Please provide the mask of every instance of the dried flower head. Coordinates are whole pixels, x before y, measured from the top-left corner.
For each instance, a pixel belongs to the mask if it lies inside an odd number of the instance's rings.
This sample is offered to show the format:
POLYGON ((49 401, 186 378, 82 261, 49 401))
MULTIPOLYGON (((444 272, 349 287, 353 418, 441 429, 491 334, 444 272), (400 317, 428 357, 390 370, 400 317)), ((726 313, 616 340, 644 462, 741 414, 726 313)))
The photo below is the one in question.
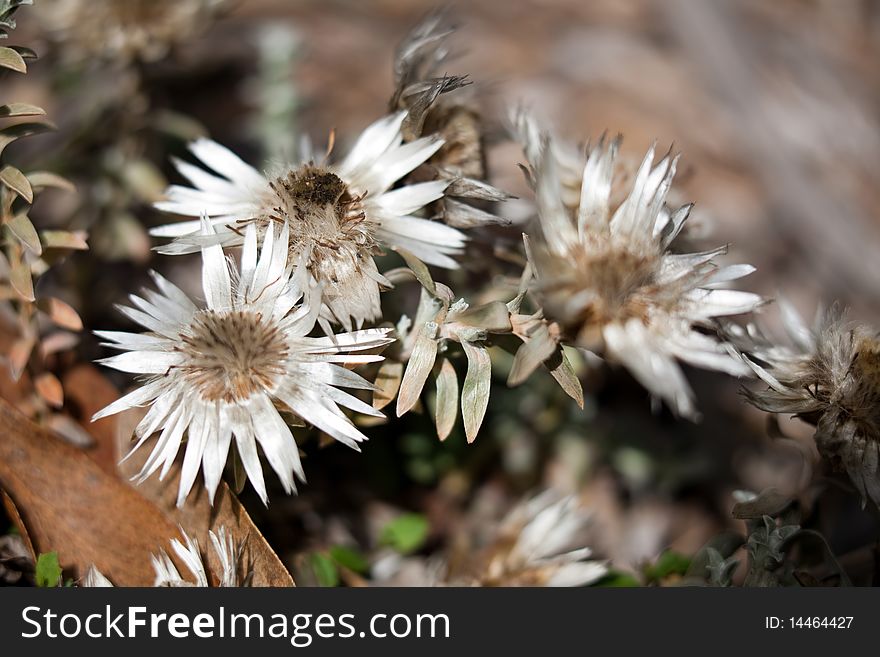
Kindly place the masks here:
POLYGON ((481 553, 472 572, 455 579, 452 583, 486 586, 555 586, 562 587, 587 585, 606 575, 607 569, 604 563, 590 559, 591 549, 584 547, 585 535, 591 519, 589 511, 572 496, 562 496, 552 488, 516 506, 503 521, 494 540, 481 553))
POLYGON ((50 32, 61 45, 67 58, 79 60, 95 56, 110 61, 126 63, 137 60, 147 62, 159 60, 175 45, 199 33, 227 0, 131 0, 108 2, 95 2, 88 0, 53 0, 52 2, 38 3, 50 32))
MULTIPOLYGON (((530 161, 536 191, 541 232, 535 251, 537 274, 534 290, 548 319, 559 323, 568 342, 624 364, 645 387, 668 403, 676 413, 689 418, 697 417, 693 394, 676 360, 737 375, 750 374, 742 362, 728 353, 727 346, 698 328, 712 328, 712 318, 750 312, 763 302, 754 294, 719 287, 754 271, 748 264, 719 267, 712 260, 725 252, 724 247, 703 253, 673 254, 668 248, 688 218, 689 205, 670 213, 665 210, 665 202, 679 158, 668 155, 654 166, 654 148, 650 149, 639 168, 631 188, 619 205, 612 204, 614 163, 619 145, 619 138, 606 145, 604 139, 587 153, 577 203, 573 203, 572 190, 563 185, 555 142, 533 128, 521 130, 530 161)), ((529 117, 519 117, 528 124, 529 117)))
MULTIPOLYGON (((293 473, 305 480, 296 443, 282 415, 292 413, 355 449, 365 437, 340 410, 339 406, 382 417, 376 410, 336 386, 369 389, 372 384, 340 365, 379 361, 382 356, 345 354, 351 351, 377 350, 389 342, 386 329, 372 329, 318 338, 306 337, 314 327, 317 310, 303 303, 303 277, 288 265, 288 224, 267 231, 258 257, 256 225, 246 228, 240 273, 233 277, 220 245, 204 246, 202 278, 207 307, 199 308, 173 284, 153 273, 159 292, 145 290, 144 297, 130 296, 135 308, 121 307, 122 313, 151 331, 145 334, 104 331, 96 332, 112 346, 125 352, 102 361, 108 367, 145 376, 143 385, 96 414, 94 420, 145 403, 151 407, 136 429, 138 449, 155 431, 161 434, 139 476, 143 481, 161 467, 165 477, 183 441, 187 437, 177 505, 182 505, 196 478, 200 463, 210 497, 217 489, 233 437, 246 474, 265 503, 266 491, 257 449, 258 444, 288 493, 295 490, 293 473)), ((211 225, 203 218, 203 237, 215 234, 211 225)))
MULTIPOLYGON (((183 577, 165 550, 160 550, 159 555, 152 555, 152 562, 156 577, 153 587, 207 587, 211 585, 208 572, 199 547, 198 541, 192 538, 181 528, 185 543, 176 538, 171 541, 172 550, 184 564, 194 578, 194 582, 183 577)), ((242 587, 251 586, 252 572, 243 567, 242 559, 244 546, 243 541, 237 545, 224 525, 217 532, 209 531, 209 536, 213 550, 223 570, 215 576, 219 587, 242 587)), ((112 587, 113 583, 92 564, 82 582, 83 587, 112 587)))
POLYGON ((797 313, 786 302, 780 302, 785 325, 792 346, 777 346, 752 325, 747 331, 731 326, 732 338, 744 352, 744 358, 768 387, 760 390, 745 390, 748 400, 762 410, 774 413, 789 413, 817 427, 814 437, 819 452, 836 468, 846 472, 864 499, 869 498, 880 506, 880 335, 869 327, 846 321, 845 312, 837 305, 818 313, 812 329, 807 328, 797 313))
MULTIPOLYGON (((162 210, 188 216, 210 215, 224 245, 241 244, 243 226, 255 224, 261 239, 270 227, 280 223, 290 227, 290 261, 304 264, 312 279, 320 284, 326 309, 322 314, 348 329, 381 317, 380 288, 391 285, 378 271, 374 258, 383 246, 402 248, 427 263, 446 268, 458 267, 452 256, 460 253, 466 239, 460 231, 438 222, 415 216, 425 205, 442 197, 448 181, 429 181, 391 189, 394 184, 428 159, 444 142, 432 136, 402 144, 401 126, 408 113, 404 111, 385 117, 367 128, 341 163, 317 165, 311 153, 305 154, 302 164, 289 167, 277 175, 267 177, 252 168, 227 149, 209 140, 199 140, 189 146, 193 154, 219 176, 178 160, 177 169, 195 185, 195 189, 172 185, 167 192, 168 200, 156 205, 162 210)), ((153 235, 178 238, 160 250, 166 253, 184 253, 198 250, 205 240, 197 235, 198 221, 188 221, 153 229, 153 235)))

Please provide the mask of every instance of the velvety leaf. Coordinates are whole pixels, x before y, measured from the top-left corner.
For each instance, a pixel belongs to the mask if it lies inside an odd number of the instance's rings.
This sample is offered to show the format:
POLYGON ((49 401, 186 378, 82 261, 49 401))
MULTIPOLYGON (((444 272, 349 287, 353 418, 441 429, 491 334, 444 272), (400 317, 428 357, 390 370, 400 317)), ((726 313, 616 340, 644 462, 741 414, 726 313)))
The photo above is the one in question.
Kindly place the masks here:
POLYGON ((13 342, 8 353, 8 357, 12 378, 18 380, 25 368, 30 357, 35 341, 33 337, 29 336, 25 336, 13 342))
POLYGON ((55 331, 40 340, 39 348, 41 355, 46 356, 73 348, 79 343, 80 337, 79 335, 65 331, 55 331))
POLYGON ((411 409, 419 399, 422 390, 435 361, 438 347, 437 341, 421 330, 418 334, 399 389, 396 411, 397 416, 400 417, 411 409))
POLYGON ((574 371, 566 355, 563 347, 559 344, 555 354, 545 361, 544 366, 549 369, 551 374, 566 394, 574 400, 582 410, 584 407, 584 399, 583 390, 580 381, 574 371))
POLYGON ((448 359, 443 358, 436 379, 437 396, 436 400, 435 423, 439 439, 443 441, 448 437, 454 425, 457 416, 458 400, 458 377, 452 364, 448 359))
POLYGON ((10 275, 10 282, 20 296, 26 300, 31 302, 35 300, 31 270, 28 264, 22 257, 21 248, 12 248, 9 253, 10 275))
POLYGON ((83 327, 82 321, 77 312, 67 303, 55 297, 48 297, 40 302, 39 306, 47 313, 52 321, 60 327, 74 331, 81 331, 83 327))
POLYGON ((55 188, 70 192, 76 192, 75 185, 64 177, 47 171, 35 171, 26 175, 33 189, 46 188, 55 188))
POLYGON ((33 203, 33 190, 29 181, 25 175, 18 169, 11 165, 6 165, 0 172, 0 181, 18 194, 29 203, 33 203))
POLYGON ((6 146, 17 139, 31 135, 40 133, 55 129, 55 126, 49 122, 29 122, 27 123, 21 123, 9 126, 0 130, 0 153, 4 150, 6 146))
POLYGON ((462 341, 462 345, 468 360, 468 368, 462 389, 461 398, 462 415, 466 436, 469 443, 474 441, 484 418, 488 403, 490 393, 491 371, 491 362, 488 351, 484 345, 462 341))
POLYGON ((401 384, 404 366, 403 363, 390 360, 385 360, 380 367, 374 383, 377 388, 374 392, 373 397, 372 404, 375 409, 380 410, 389 404, 396 397, 401 384))
POLYGON ((32 252, 36 255, 42 255, 42 247, 37 232, 29 218, 24 214, 17 214, 6 225, 15 236, 32 252))
POLYGON ((436 297, 437 293, 436 286, 425 263, 404 248, 396 247, 393 249, 402 256, 407 265, 412 271, 416 278, 427 291, 436 297))
POLYGON ((6 47, 0 47, 0 66, 18 72, 25 73, 27 70, 27 66, 22 56, 12 48, 6 47))
POLYGON ((45 248, 56 248, 76 250, 88 250, 87 235, 85 231, 73 231, 47 230, 40 233, 43 244, 45 248))
POLYGON ((502 333, 510 332, 512 329, 509 312, 506 304, 500 301, 494 301, 483 305, 471 307, 455 316, 455 322, 483 329, 489 332, 502 333))
POLYGON ((38 376, 34 381, 34 385, 37 392, 49 405, 59 409, 63 405, 64 399, 63 389, 60 381, 51 373, 47 372, 38 376))
POLYGON ((36 116, 45 115, 45 110, 37 106, 25 103, 11 103, 0 106, 0 118, 28 116, 36 116))
POLYGON ((541 324, 517 350, 508 378, 507 384, 512 387, 520 384, 528 378, 534 371, 538 367, 555 353, 557 349, 557 343, 551 337, 545 324, 541 324))

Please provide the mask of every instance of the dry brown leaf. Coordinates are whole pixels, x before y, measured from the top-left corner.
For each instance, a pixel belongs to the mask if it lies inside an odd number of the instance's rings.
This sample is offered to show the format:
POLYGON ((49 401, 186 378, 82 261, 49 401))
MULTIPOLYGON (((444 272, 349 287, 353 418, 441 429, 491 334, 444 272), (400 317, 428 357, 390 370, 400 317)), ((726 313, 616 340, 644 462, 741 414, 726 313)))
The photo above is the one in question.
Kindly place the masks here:
MULTIPOLYGON (((253 586, 289 587, 294 585, 293 579, 283 564, 264 538, 234 494, 223 481, 219 487, 212 507, 205 490, 200 487, 193 490, 183 508, 176 508, 176 497, 179 480, 179 463, 162 482, 155 476, 132 488, 156 505, 166 516, 179 525, 204 548, 209 544, 208 531, 225 526, 236 541, 245 541, 245 554, 253 569, 253 586)), ((90 432, 96 439, 100 462, 107 472, 116 472, 127 481, 138 472, 149 455, 155 438, 148 441, 124 463, 117 465, 118 461, 129 451, 131 432, 138 418, 123 414, 117 422, 113 416, 91 424, 90 432)), ((120 396, 114 386, 91 365, 79 365, 71 370, 63 380, 68 395, 82 411, 84 421, 120 396)), ((211 572, 223 572, 213 551, 204 550, 211 572)))
POLYGON ((47 372, 38 376, 34 381, 34 386, 38 394, 51 406, 58 408, 63 407, 64 397, 63 388, 58 378, 51 373, 47 372))
POLYGON ((156 506, 133 490, 117 477, 105 472, 83 451, 68 444, 48 431, 32 423, 0 399, 0 485, 13 501, 35 551, 39 553, 57 551, 62 567, 81 577, 92 564, 119 586, 150 586, 155 578, 150 559, 150 555, 167 546, 170 540, 179 535, 177 528, 156 506))

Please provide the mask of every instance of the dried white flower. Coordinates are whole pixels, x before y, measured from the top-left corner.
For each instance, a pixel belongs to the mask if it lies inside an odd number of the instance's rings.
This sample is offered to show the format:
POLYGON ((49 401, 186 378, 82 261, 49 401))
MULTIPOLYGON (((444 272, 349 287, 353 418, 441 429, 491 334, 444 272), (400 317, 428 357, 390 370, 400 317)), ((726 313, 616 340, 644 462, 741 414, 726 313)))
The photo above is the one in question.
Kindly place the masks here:
MULTIPOLYGON (((145 334, 107 331, 95 332, 111 346, 125 352, 102 361, 108 367, 145 376, 143 385, 97 413, 93 420, 136 406, 152 406, 136 429, 138 440, 133 452, 155 432, 161 433, 138 478, 142 481, 162 467, 162 478, 167 474, 183 441, 187 436, 177 504, 182 505, 194 482, 201 462, 206 487, 212 499, 217 489, 233 437, 246 474, 265 503, 267 496, 257 449, 258 444, 288 493, 296 490, 293 473, 305 480, 296 443, 281 413, 292 413, 353 448, 366 438, 343 413, 338 406, 381 417, 379 412, 336 386, 371 389, 373 385, 341 365, 381 361, 381 355, 351 355, 342 352, 375 350, 391 342, 385 329, 372 329, 317 338, 307 336, 314 326, 317 311, 302 302, 302 274, 292 275, 288 259, 288 224, 267 231, 258 257, 256 225, 251 224, 245 231, 240 273, 233 277, 220 245, 204 246, 202 277, 207 306, 199 309, 182 291, 154 272, 153 277, 160 292, 145 290, 144 297, 130 296, 134 308, 120 307, 121 312, 151 331, 145 334)), ((214 235, 213 227, 203 218, 203 235, 214 235)))
POLYGON ((754 270, 750 265, 717 266, 712 260, 725 252, 725 247, 702 253, 674 254, 668 248, 688 217, 689 205, 668 214, 664 202, 672 182, 678 158, 667 156, 654 166, 654 148, 648 151, 623 202, 613 205, 613 173, 619 138, 605 147, 604 140, 589 152, 581 174, 577 204, 573 203, 573 190, 564 184, 560 171, 571 163, 560 159, 555 141, 532 130, 524 130, 525 149, 533 170, 542 239, 535 250, 537 278, 534 288, 548 320, 559 322, 569 342, 625 365, 641 383, 683 417, 697 418, 693 394, 676 360, 740 376, 751 373, 740 360, 730 355, 727 346, 697 328, 712 327, 713 318, 750 312, 763 302, 756 294, 720 288, 754 270))
MULTIPOLYGON (((156 576, 153 587, 209 587, 210 583, 208 573, 197 541, 191 537, 181 528, 185 543, 177 539, 171 541, 172 550, 183 562, 195 581, 191 581, 183 577, 168 554, 163 550, 152 556, 152 563, 156 576)), ((217 575, 219 587, 244 587, 250 585, 252 573, 239 574, 242 569, 243 542, 237 546, 225 526, 221 526, 216 534, 209 530, 210 540, 214 551, 221 564, 222 572, 217 575)), ((114 587, 113 583, 92 564, 82 582, 82 587, 114 587)))
MULTIPOLYGON (((402 248, 428 264, 449 268, 458 267, 452 256, 460 253, 466 238, 461 232, 444 224, 415 216, 424 206, 442 197, 449 181, 429 181, 391 189, 394 184, 428 159, 444 144, 440 138, 426 137, 402 144, 401 126, 408 113, 403 111, 379 120, 366 129, 343 160, 335 164, 316 164, 310 154, 304 154, 303 163, 268 178, 223 147, 209 140, 198 140, 189 146, 193 154, 219 176, 178 160, 175 166, 196 188, 172 186, 167 190, 168 200, 157 204, 161 210, 195 217, 206 211, 225 245, 241 244, 241 229, 250 223, 258 226, 261 239, 269 226, 280 222, 290 227, 290 260, 304 263, 314 281, 321 283, 326 316, 348 329, 381 317, 380 288, 391 286, 373 261, 382 246, 402 248)), ((167 253, 183 253, 197 250, 203 242, 196 234, 199 222, 187 221, 155 228, 152 235, 177 238, 160 251, 167 253)))
POLYGON ((732 326, 733 338, 745 352, 745 359, 767 385, 767 389, 745 391, 749 401, 762 410, 774 413, 790 413, 816 427, 815 439, 818 450, 836 468, 846 472, 862 496, 880 505, 880 335, 869 327, 845 321, 845 312, 838 306, 818 312, 812 329, 807 328, 795 310, 784 302, 779 302, 791 346, 775 345, 752 325, 746 333, 732 326))
POLYGON ((584 586, 596 581, 607 573, 607 567, 604 563, 590 559, 591 550, 584 546, 585 534, 591 521, 591 513, 572 496, 562 496, 555 490, 549 489, 514 508, 503 522, 496 537, 478 560, 478 570, 462 578, 462 582, 486 586, 552 586, 557 587, 584 586))

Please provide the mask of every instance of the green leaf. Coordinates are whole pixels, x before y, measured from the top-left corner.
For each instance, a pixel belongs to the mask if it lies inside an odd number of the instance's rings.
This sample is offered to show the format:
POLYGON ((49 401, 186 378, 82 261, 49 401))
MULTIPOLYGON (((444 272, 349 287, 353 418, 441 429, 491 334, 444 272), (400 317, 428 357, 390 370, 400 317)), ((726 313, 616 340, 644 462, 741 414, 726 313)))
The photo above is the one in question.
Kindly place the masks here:
POLYGON ((359 574, 366 574, 370 569, 369 563, 362 553, 355 549, 345 546, 338 545, 331 548, 329 552, 330 556, 338 565, 346 568, 359 574))
POLYGON ((629 573, 612 570, 602 578, 597 581, 593 586, 607 588, 619 588, 640 587, 642 585, 636 577, 629 573))
POLYGON ((651 582, 655 582, 660 581, 672 575, 684 576, 687 572, 691 562, 691 558, 671 550, 666 550, 660 556, 655 563, 644 568, 644 573, 647 580, 651 582))
POLYGON ((22 56, 12 48, 8 47, 0 47, 0 67, 6 68, 17 72, 24 73, 27 71, 27 66, 22 56))
POLYGON ((387 545, 402 554, 409 554, 418 550, 423 546, 427 538, 429 529, 429 523, 423 515, 415 513, 408 513, 400 516, 388 523, 382 530, 380 540, 382 544, 387 545))
POLYGON ((317 580, 320 586, 329 587, 334 587, 338 585, 340 580, 338 570, 333 560, 325 554, 315 552, 310 556, 311 565, 317 580))
POLYGON ((58 556, 57 552, 39 554, 36 564, 35 573, 35 579, 37 587, 57 587, 61 580, 62 570, 59 564, 58 556))

